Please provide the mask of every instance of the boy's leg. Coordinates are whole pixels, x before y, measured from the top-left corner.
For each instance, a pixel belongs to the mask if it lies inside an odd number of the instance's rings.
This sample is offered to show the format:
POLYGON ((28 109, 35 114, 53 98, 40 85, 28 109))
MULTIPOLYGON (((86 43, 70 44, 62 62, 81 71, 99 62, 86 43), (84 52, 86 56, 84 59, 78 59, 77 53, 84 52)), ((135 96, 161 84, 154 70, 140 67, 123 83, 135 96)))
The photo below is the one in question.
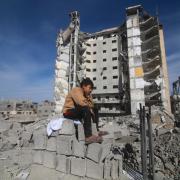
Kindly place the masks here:
POLYGON ((99 125, 99 119, 98 108, 95 107, 91 110, 93 111, 92 115, 93 123, 97 124, 96 125, 97 131, 99 131, 98 123, 99 125))

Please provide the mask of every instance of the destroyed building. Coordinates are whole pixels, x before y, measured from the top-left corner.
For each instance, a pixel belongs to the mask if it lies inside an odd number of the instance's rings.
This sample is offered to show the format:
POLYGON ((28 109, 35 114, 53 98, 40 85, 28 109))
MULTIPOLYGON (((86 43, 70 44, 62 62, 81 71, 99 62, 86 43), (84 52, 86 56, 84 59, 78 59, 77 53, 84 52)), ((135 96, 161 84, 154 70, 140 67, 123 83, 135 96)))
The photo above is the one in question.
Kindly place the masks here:
POLYGON ((67 29, 63 31, 61 29, 57 39, 57 53, 55 75, 55 88, 54 92, 55 102, 55 112, 60 113, 65 100, 65 97, 71 88, 77 86, 83 77, 89 77, 93 80, 95 87, 94 86, 93 96, 95 103, 97 106, 101 117, 117 117, 122 114, 136 114, 140 103, 144 105, 156 105, 161 106, 171 113, 169 89, 169 85, 165 49, 164 44, 163 27, 159 22, 158 17, 152 16, 145 11, 141 5, 126 8, 126 18, 121 26, 117 26, 93 33, 85 33, 80 30, 80 14, 76 11, 70 14, 71 21, 67 29))
POLYGON ((1 100, 0 103, 0 114, 5 116, 10 115, 31 115, 36 114, 37 110, 37 103, 36 103, 29 101, 13 100, 1 100))

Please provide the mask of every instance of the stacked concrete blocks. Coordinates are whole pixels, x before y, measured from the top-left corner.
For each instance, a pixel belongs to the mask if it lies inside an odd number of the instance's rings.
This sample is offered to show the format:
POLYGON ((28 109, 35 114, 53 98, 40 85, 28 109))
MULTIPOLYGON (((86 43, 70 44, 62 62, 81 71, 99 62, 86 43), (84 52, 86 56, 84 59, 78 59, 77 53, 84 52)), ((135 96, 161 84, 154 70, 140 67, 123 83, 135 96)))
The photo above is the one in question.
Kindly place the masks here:
POLYGON ((54 169, 59 172, 69 175, 79 177, 80 180, 84 178, 89 179, 120 179, 122 172, 122 156, 113 154, 112 148, 114 144, 110 143, 104 143, 100 144, 98 143, 94 143, 87 145, 85 145, 84 129, 82 124, 77 126, 77 134, 75 128, 73 121, 69 120, 65 120, 63 123, 62 128, 57 135, 55 132, 52 137, 47 137, 44 130, 40 129, 35 131, 33 135, 34 143, 34 147, 33 162, 36 164, 40 164, 48 168, 54 169))

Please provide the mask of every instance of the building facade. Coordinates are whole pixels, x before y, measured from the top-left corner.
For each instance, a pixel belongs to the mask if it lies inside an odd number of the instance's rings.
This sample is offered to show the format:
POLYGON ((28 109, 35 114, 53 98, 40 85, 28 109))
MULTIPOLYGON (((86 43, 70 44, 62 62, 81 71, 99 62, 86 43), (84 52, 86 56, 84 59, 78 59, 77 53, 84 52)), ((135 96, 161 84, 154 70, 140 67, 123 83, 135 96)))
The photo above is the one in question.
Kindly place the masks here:
POLYGON ((79 13, 75 11, 70 14, 71 18, 71 22, 67 29, 59 33, 58 38, 57 51, 55 85, 55 109, 56 113, 61 113, 65 98, 69 90, 73 87, 77 86, 83 77, 89 77, 93 80, 94 84, 93 98, 101 117, 118 117, 123 114, 136 114, 139 108, 139 104, 146 105, 152 105, 163 106, 166 110, 170 112, 170 107, 169 84, 166 60, 162 25, 159 24, 158 18, 150 15, 146 12, 141 5, 126 8, 126 18, 121 26, 114 27, 93 33, 85 33, 80 31, 80 20, 79 13))

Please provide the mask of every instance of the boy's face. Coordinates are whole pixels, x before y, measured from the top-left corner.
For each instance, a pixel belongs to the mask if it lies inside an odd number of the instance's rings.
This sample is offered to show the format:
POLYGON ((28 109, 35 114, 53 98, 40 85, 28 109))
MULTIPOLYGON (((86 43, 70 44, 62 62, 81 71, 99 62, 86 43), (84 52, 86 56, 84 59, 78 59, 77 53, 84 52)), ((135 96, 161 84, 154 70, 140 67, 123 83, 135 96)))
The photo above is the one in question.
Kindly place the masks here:
POLYGON ((91 93, 93 89, 91 85, 83 85, 82 88, 85 94, 85 96, 89 96, 91 93))

